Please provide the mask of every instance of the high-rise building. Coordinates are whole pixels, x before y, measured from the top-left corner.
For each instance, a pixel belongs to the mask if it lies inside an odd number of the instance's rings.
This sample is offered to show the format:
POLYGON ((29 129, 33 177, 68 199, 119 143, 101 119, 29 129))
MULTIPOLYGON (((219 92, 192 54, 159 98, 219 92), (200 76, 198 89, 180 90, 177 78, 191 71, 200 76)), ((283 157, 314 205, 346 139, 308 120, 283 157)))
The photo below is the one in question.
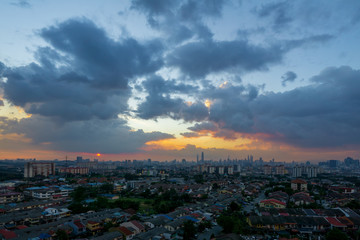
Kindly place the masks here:
POLYGON ((294 166, 293 169, 292 176, 296 178, 297 177, 301 177, 302 175, 302 167, 297 165, 298 166, 294 166))
POLYGON ((338 167, 338 165, 339 161, 337 160, 329 160, 328 163, 329 167, 334 168, 338 167))
POLYGON ((266 175, 271 175, 272 173, 272 167, 269 165, 265 165, 263 168, 265 176, 266 175))
POLYGON ((46 176, 46 177, 50 175, 55 175, 55 163, 51 162, 27 162, 26 164, 25 162, 24 172, 24 176, 25 178, 29 178, 33 177, 37 175, 46 176))
POLYGON ((202 152, 201 155, 201 162, 204 162, 204 152, 202 152))
POLYGON ((304 171, 303 171, 307 176, 309 178, 313 178, 317 177, 318 171, 318 167, 314 166, 306 166, 305 168, 304 166, 304 171))
POLYGON ((275 167, 275 174, 278 175, 284 175, 285 173, 285 169, 284 165, 279 165, 275 167))
POLYGON ((76 162, 81 163, 83 160, 84 159, 80 156, 77 156, 76 161, 76 162))
POLYGON ((233 166, 228 166, 227 169, 227 173, 228 175, 232 175, 234 173, 233 168, 233 166))
POLYGON ((209 171, 210 175, 211 174, 215 173, 215 168, 216 170, 215 166, 209 166, 208 170, 209 168, 209 171))

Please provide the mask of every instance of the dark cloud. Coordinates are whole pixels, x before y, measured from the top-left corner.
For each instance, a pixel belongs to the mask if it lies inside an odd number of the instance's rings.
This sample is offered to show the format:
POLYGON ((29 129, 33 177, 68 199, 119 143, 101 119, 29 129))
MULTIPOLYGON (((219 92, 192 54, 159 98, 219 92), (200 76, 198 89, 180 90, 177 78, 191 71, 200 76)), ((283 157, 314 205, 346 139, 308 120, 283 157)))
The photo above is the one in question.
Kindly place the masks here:
POLYGON ((311 46, 315 44, 322 43, 333 39, 333 35, 321 34, 299 39, 279 41, 278 43, 266 46, 254 45, 245 40, 221 41, 215 41, 211 40, 190 42, 177 48, 166 56, 166 62, 167 66, 179 68, 183 74, 190 76, 192 78, 202 78, 209 74, 225 71, 229 72, 234 71, 238 73, 244 73, 254 71, 261 71, 268 70, 269 66, 280 63, 286 53, 293 49, 301 47, 311 46))
POLYGON ((140 44, 135 39, 129 38, 116 42, 111 39, 106 35, 105 31, 95 26, 93 22, 85 19, 79 20, 69 20, 58 25, 45 29, 41 30, 41 36, 55 48, 75 58, 74 62, 81 72, 91 75, 92 84, 96 87, 101 88, 126 88, 129 80, 133 77, 154 72, 162 66, 161 53, 162 55, 162 44, 156 40, 140 44))
POLYGON ((295 146, 309 148, 342 147, 360 145, 360 124, 360 96, 358 92, 360 88, 360 71, 345 66, 338 68, 328 68, 315 77, 311 78, 312 84, 305 87, 300 87, 290 91, 276 93, 270 92, 259 94, 251 94, 252 91, 259 91, 255 86, 250 87, 233 86, 229 84, 221 88, 209 87, 200 95, 209 97, 212 103, 209 110, 210 114, 206 122, 196 124, 188 129, 196 133, 211 132, 212 136, 227 139, 235 139, 241 134, 248 137, 253 135, 271 141, 279 142, 295 146))
POLYGON ((116 42, 108 37, 104 31, 96 26, 90 21, 85 19, 77 20, 72 19, 40 31, 40 35, 51 44, 51 47, 39 48, 35 54, 38 63, 32 63, 23 67, 7 69, 4 75, 9 80, 3 86, 5 98, 15 105, 23 107, 27 113, 36 114, 53 118, 58 121, 88 120, 93 118, 104 119, 116 119, 118 114, 127 110, 127 101, 131 93, 128 83, 132 78, 154 72, 162 66, 162 61, 160 57, 162 50, 161 44, 156 41, 151 41, 140 44, 136 40, 129 38, 116 42))
POLYGON ((203 18, 208 18, 220 17, 225 1, 219 0, 212 0, 196 1, 192 0, 178 1, 169 1, 157 0, 153 1, 139 0, 133 0, 131 8, 139 11, 145 14, 148 22, 151 27, 160 31, 161 31, 168 40, 173 43, 179 43, 190 38, 195 37, 202 39, 208 39, 212 38, 213 34, 203 21, 203 18))
POLYGON ((198 86, 189 84, 179 83, 174 79, 168 80, 163 79, 162 77, 157 75, 154 75, 149 77, 144 81, 143 86, 147 91, 150 95, 168 93, 178 93, 189 94, 193 92, 195 92, 199 89, 198 86))
POLYGON ((185 74, 195 78, 200 78, 205 76, 210 73, 218 72, 231 69, 236 69, 240 72, 247 71, 262 70, 266 70, 269 64, 272 64, 281 62, 284 52, 284 50, 279 46, 264 47, 252 45, 246 41, 223 41, 217 42, 213 41, 197 42, 192 42, 175 49, 172 53, 167 56, 167 65, 174 67, 177 67, 185 74))
POLYGON ((184 133, 180 133, 180 135, 184 136, 186 138, 196 138, 202 136, 202 135, 196 132, 186 132, 184 133))
POLYGON ((3 100, 0 99, 0 106, 4 106, 4 104, 3 100))
POLYGON ((287 82, 294 82, 297 77, 297 74, 291 71, 286 72, 281 78, 282 78, 282 86, 286 86, 287 82))
POLYGON ((173 135, 157 132, 145 133, 141 130, 133 131, 125 125, 125 121, 118 119, 103 121, 105 120, 97 120, 68 122, 60 126, 55 124, 44 117, 33 117, 20 120, 10 120, 4 118, 0 119, 0 129, 3 129, 2 134, 12 134, 10 133, 22 134, 23 138, 28 138, 32 140, 31 144, 46 150, 70 151, 75 152, 89 152, 94 153, 99 152, 112 154, 137 152, 143 147, 146 142, 169 138, 173 138, 173 135))
POLYGON ((189 127, 188 129, 194 131, 194 132, 209 131, 216 131, 218 130, 218 126, 212 122, 203 122, 199 123, 196 123, 193 127, 189 127))
POLYGON ((258 16, 262 18, 271 18, 273 22, 273 27, 275 30, 282 29, 288 26, 288 24, 292 22, 293 21, 293 17, 289 8, 291 8, 291 3, 286 1, 282 1, 284 2, 274 2, 264 5, 259 9, 256 11, 258 16))
POLYGON ((12 5, 23 8, 31 8, 31 6, 32 6, 28 0, 19 0, 11 2, 11 6, 12 5))
POLYGON ((143 84, 144 87, 148 93, 148 95, 143 103, 139 104, 137 111, 140 118, 147 119, 161 117, 170 117, 174 119, 182 119, 186 121, 200 121, 208 116, 208 110, 204 104, 197 102, 190 104, 186 103, 182 98, 178 97, 171 97, 171 94, 177 93, 186 94, 190 94, 198 89, 198 87, 181 83, 182 84, 177 84, 175 80, 165 80, 159 76, 152 76, 146 80, 143 84))
POLYGON ((2 76, 3 72, 4 72, 6 67, 5 64, 0 61, 0 76, 2 76))
MULTIPOLYGON (((282 93, 272 93, 261 95, 254 101, 250 102, 249 106, 252 116, 254 116, 251 126, 252 132, 271 134, 270 139, 302 147, 342 147, 348 145, 360 144, 360 128, 358 123, 360 120, 360 98, 357 92, 360 87, 360 71, 347 67, 342 67, 338 68, 329 68, 311 79, 315 84, 282 93)), ((228 112, 230 119, 238 114, 244 114, 243 109, 239 111, 228 112)), ((237 126, 225 125, 225 127, 238 131, 237 126)), ((213 113, 213 108, 209 110, 213 113)))

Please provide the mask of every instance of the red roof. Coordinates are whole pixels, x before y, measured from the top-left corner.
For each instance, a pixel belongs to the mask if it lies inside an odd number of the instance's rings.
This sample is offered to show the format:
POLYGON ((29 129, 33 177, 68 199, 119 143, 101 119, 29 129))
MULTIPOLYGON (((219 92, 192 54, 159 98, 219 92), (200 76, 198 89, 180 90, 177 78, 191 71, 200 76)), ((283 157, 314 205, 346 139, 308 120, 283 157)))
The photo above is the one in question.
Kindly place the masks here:
POLYGON ((16 238, 17 236, 15 233, 6 229, 0 229, 0 233, 5 239, 9 239, 16 238))
POLYGON ((90 220, 86 223, 91 224, 98 224, 100 222, 90 220))
POLYGON ((137 221, 135 220, 131 220, 133 221, 129 221, 134 225, 140 230, 145 230, 145 227, 137 221))
POLYGON ((15 227, 18 229, 24 229, 28 227, 24 225, 23 225, 19 225, 15 227))
POLYGON ((290 214, 288 213, 278 213, 282 216, 290 216, 290 214))
POLYGON ((346 227, 346 225, 342 223, 337 219, 334 217, 325 217, 326 220, 332 225, 336 227, 346 227))
POLYGON ((117 228, 121 231, 119 232, 121 232, 127 236, 131 235, 134 233, 127 228, 123 226, 121 226, 117 228))
POLYGON ((302 184, 307 184, 307 182, 301 179, 294 179, 296 180, 292 180, 291 183, 302 184))
POLYGON ((287 204, 283 202, 275 199, 264 199, 266 200, 263 200, 259 203, 274 203, 282 205, 286 205, 287 204))
MULTIPOLYGON (((79 228, 85 228, 85 227, 81 222, 80 220, 76 220, 74 221, 74 225, 75 225, 79 228)), ((90 224, 92 224, 91 222, 90 224)))

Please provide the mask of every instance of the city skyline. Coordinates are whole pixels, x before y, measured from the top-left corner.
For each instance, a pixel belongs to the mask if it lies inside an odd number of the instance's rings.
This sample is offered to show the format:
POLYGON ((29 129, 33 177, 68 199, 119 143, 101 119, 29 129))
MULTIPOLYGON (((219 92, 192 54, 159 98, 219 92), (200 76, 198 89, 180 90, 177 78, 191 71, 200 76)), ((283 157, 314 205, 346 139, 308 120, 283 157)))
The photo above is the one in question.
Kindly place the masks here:
POLYGON ((266 160, 275 159, 280 162, 305 161, 319 161, 360 157, 360 48, 356 39, 360 39, 360 2, 356 1, 307 1, 295 2, 273 1, 223 1, 215 0, 193 1, 134 0, 130 1, 53 1, 9 0, 0 2, 0 9, 2 36, 0 40, 0 159, 32 158, 48 160, 80 156, 104 160, 149 159, 162 161, 176 159, 196 160, 197 153, 205 152, 205 159, 244 158, 249 155, 266 160))

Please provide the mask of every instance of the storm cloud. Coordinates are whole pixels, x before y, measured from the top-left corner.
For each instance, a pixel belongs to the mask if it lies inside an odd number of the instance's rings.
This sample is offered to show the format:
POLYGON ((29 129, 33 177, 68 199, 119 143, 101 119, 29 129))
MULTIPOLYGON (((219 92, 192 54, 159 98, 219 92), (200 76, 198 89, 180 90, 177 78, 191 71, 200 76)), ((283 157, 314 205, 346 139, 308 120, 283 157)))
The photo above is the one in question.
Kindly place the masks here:
POLYGON ((3 134, 21 134, 23 138, 31 139, 31 144, 38 146, 44 149, 63 151, 82 152, 89 152, 94 153, 99 152, 111 154, 120 153, 130 153, 140 151, 146 142, 174 137, 172 135, 159 132, 154 132, 146 133, 141 130, 133 131, 127 126, 125 121, 120 119, 106 120, 97 120, 68 122, 62 125, 58 125, 50 121, 45 117, 38 116, 38 117, 25 118, 18 121, 4 118, 0 119, 0 129, 4 129, 3 134))
POLYGON ((174 119, 182 119, 186 121, 200 121, 204 119, 208 116, 208 110, 204 104, 200 102, 188 103, 181 97, 171 97, 171 94, 177 93, 182 94, 190 94, 197 91, 198 87, 191 85, 181 83, 179 84, 172 80, 165 80, 159 76, 151 76, 143 84, 148 94, 144 102, 143 102, 137 107, 138 116, 144 119, 148 119, 160 117, 170 117, 174 119))
POLYGON ((3 74, 8 80, 2 84, 5 98, 15 105, 23 107, 27 113, 36 114, 53 118, 58 121, 64 121, 87 120, 95 118, 102 119, 114 119, 119 114, 127 110, 127 102, 131 92, 128 86, 129 81, 134 77, 154 72, 162 66, 162 60, 158 57, 162 50, 161 43, 155 41, 151 41, 141 44, 134 39, 128 38, 116 42, 108 37, 104 31, 87 19, 73 19, 48 28, 42 29, 39 34, 52 46, 39 48, 35 54, 39 63, 32 63, 24 67, 10 68, 3 74))
MULTIPOLYGON (((300 87, 293 90, 280 93, 269 92, 261 94, 251 101, 245 99, 240 95, 217 94, 211 99, 213 103, 210 107, 209 123, 204 124, 195 124, 190 130, 197 132, 201 132, 205 130, 214 131, 228 130, 248 136, 259 133, 264 134, 266 140, 279 142, 299 147, 312 148, 341 147, 360 144, 360 128, 359 124, 360 118, 360 97, 358 93, 360 86, 360 71, 346 66, 336 68, 327 68, 317 75, 311 78, 312 84, 305 87, 300 87)), ((229 86, 227 91, 231 91, 234 86, 229 86)))
POLYGON ((212 38, 213 34, 206 24, 204 23, 203 18, 216 18, 222 16, 222 10, 226 2, 222 0, 212 0, 196 1, 192 0, 180 1, 169 1, 157 0, 153 1, 139 0, 133 0, 131 8, 136 10, 145 14, 148 22, 151 27, 163 33, 165 38, 166 38, 170 41, 168 42, 177 44, 194 37, 198 39, 208 39, 212 38))

